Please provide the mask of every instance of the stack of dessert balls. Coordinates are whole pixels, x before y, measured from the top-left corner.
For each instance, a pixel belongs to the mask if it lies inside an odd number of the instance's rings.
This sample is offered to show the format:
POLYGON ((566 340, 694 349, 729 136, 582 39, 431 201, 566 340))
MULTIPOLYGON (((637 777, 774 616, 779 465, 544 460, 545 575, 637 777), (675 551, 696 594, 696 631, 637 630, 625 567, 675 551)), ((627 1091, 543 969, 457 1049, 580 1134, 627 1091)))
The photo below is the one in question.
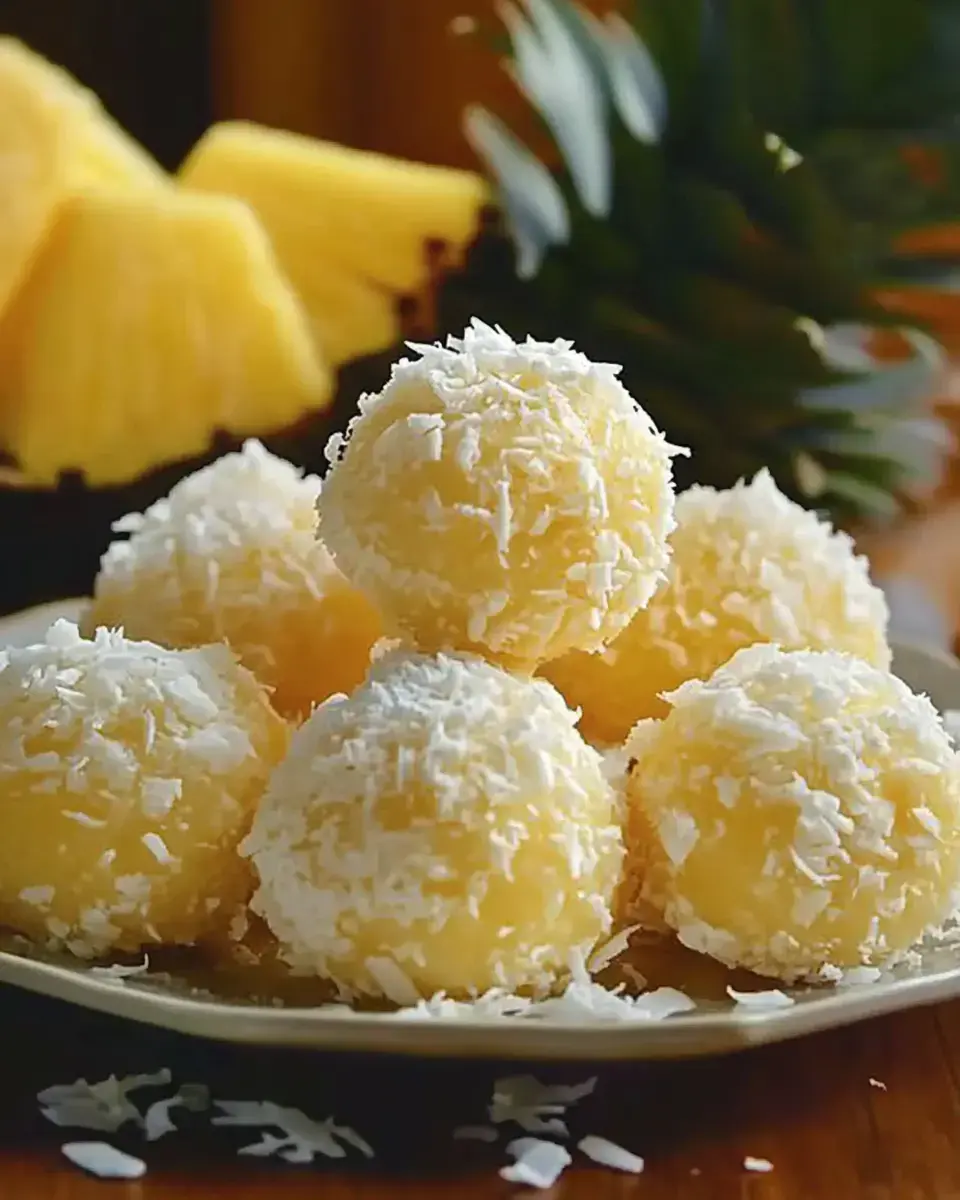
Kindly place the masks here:
POLYGON ((256 915, 278 959, 296 973, 328 980, 346 1000, 377 997, 407 1005, 439 992, 466 999, 494 988, 536 996, 555 990, 616 924, 647 924, 722 962, 788 981, 840 978, 847 968, 892 965, 952 921, 960 896, 960 761, 934 707, 891 674, 885 603, 849 539, 787 499, 766 472, 723 492, 700 486, 674 496, 671 447, 619 381, 617 367, 591 362, 568 342, 520 342, 475 320, 459 339, 411 349, 379 394, 364 396, 345 435, 331 438, 322 483, 252 443, 179 483, 166 499, 118 524, 82 627, 57 621, 42 643, 0 657, 0 922, 39 942, 91 959, 168 944, 229 945, 256 915), (609 749, 630 764, 621 779, 609 770, 609 749))

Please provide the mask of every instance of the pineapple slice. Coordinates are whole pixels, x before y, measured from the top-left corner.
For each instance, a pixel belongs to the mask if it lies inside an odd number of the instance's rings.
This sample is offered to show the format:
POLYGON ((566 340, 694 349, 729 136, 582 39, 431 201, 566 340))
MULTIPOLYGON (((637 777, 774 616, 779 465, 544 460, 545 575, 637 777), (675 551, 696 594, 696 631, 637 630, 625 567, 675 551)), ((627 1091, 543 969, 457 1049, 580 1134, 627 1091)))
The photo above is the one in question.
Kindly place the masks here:
POLYGON ((0 312, 25 274, 62 200, 79 187, 100 182, 134 186, 156 186, 167 178, 158 164, 106 114, 95 96, 66 73, 12 38, 0 38, 0 274, 0 312))
POLYGON ((182 192, 175 188, 135 191, 100 187, 67 200, 33 270, 0 324, 0 439, 17 459, 24 483, 51 485, 64 470, 77 469, 94 485, 123 484, 158 464, 203 452, 218 428, 242 435, 284 427, 330 399, 330 379, 315 350, 305 313, 277 264, 266 235, 252 211, 239 199, 182 192))
MULTIPOLYGON (((376 354, 397 344, 401 336, 397 297, 393 293, 333 267, 314 264, 312 269, 300 270, 295 281, 302 301, 312 322, 316 338, 325 358, 333 368, 365 355, 376 354)), ((293 277, 286 262, 288 277, 293 277)))
POLYGON ((329 266, 399 293, 415 293, 428 279, 426 242, 438 239, 459 252, 474 234, 479 210, 487 198, 487 186, 481 177, 470 172, 408 162, 242 122, 212 125, 181 167, 180 178, 187 187, 240 195, 254 207, 266 226, 281 262, 304 297, 319 295, 323 287, 312 280, 329 266))

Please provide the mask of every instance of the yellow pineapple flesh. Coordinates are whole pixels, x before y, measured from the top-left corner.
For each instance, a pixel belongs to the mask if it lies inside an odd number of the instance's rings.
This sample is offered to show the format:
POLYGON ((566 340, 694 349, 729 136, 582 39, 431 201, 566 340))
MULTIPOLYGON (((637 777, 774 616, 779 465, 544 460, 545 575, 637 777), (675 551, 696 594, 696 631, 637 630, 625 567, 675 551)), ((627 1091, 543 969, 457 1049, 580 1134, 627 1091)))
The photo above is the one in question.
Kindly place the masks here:
POLYGON ((215 429, 243 435, 282 428, 329 401, 332 381, 318 357, 303 308, 278 266, 267 237, 252 211, 239 200, 166 188, 137 191, 99 187, 66 200, 31 273, 0 324, 0 441, 16 459, 23 482, 47 486, 66 470, 80 470, 94 486, 125 483, 158 464, 204 452, 215 429))
POLYGON ((378 353, 396 344, 401 337, 397 297, 385 289, 333 267, 314 265, 313 269, 298 272, 298 292, 311 320, 317 341, 327 361, 335 367, 359 357, 378 353))
POLYGON ((107 115, 94 95, 66 73, 12 38, 0 38, 0 312, 28 270, 61 202, 80 187, 101 182, 141 187, 161 185, 167 178, 158 164, 107 115))
POLYGON ((470 172, 404 161, 243 122, 225 122, 210 127, 181 168, 180 179, 190 188, 234 194, 246 199, 259 214, 292 281, 311 306, 311 297, 320 294, 321 285, 313 282, 329 266, 400 294, 416 292, 428 278, 426 242, 437 239, 456 251, 462 249, 474 234, 479 210, 487 199, 487 186, 481 177, 470 172))

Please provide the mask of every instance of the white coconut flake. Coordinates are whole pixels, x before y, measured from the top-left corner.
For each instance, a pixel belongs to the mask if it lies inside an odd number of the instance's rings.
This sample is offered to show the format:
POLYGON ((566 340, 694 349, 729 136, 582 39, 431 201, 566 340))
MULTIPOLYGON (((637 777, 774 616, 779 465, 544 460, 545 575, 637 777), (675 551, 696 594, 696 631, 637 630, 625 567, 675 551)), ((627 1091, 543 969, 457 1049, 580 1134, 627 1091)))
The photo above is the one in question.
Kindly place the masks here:
POLYGON ((107 822, 103 819, 94 817, 82 811, 76 810, 63 810, 62 815, 66 818, 84 826, 88 828, 97 829, 106 827, 107 822))
POLYGON ((18 897, 24 903, 39 907, 48 906, 53 900, 55 896, 55 888, 49 885, 30 887, 21 890, 18 897))
POLYGON ((488 1108, 488 1114, 493 1125, 512 1122, 529 1133, 548 1133, 565 1137, 569 1131, 562 1117, 567 1108, 594 1092, 598 1078, 592 1077, 578 1084, 568 1085, 545 1084, 530 1075, 505 1077, 496 1081, 492 1100, 488 1108))
POLYGON ((146 1174, 147 1166, 143 1160, 127 1154, 104 1142, 72 1142, 61 1145, 61 1152, 70 1162, 92 1175, 102 1179, 119 1179, 132 1180, 141 1178, 146 1174))
POLYGON ((366 960, 365 965, 369 973, 380 988, 386 998, 399 1005, 417 1005, 422 997, 408 976, 394 959, 386 957, 371 957, 366 960))
POLYGON ((876 983, 881 977, 882 972, 879 968, 868 966, 845 969, 836 983, 836 987, 851 987, 862 986, 876 983))
POLYGON ((743 1165, 745 1170, 758 1173, 768 1173, 774 1171, 774 1165, 770 1160, 763 1158, 748 1155, 744 1158, 743 1165))
POLYGON ((740 1008, 757 1011, 766 1011, 789 1007, 795 1005, 795 1000, 781 990, 776 989, 748 992, 738 992, 729 985, 725 990, 740 1008))
POLYGON ((591 1160, 599 1165, 630 1174, 641 1174, 645 1168, 643 1159, 608 1139, 595 1135, 589 1135, 580 1140, 577 1146, 578 1150, 591 1160))
POLYGON ((81 1079, 66 1085, 54 1085, 39 1092, 37 1098, 43 1116, 57 1126, 89 1129, 100 1132, 115 1132, 129 1121, 142 1126, 143 1119, 139 1110, 128 1097, 130 1093, 141 1088, 167 1086, 172 1078, 169 1070, 164 1069, 154 1074, 134 1075, 118 1079, 113 1076, 93 1084, 81 1079))
POLYGON ((628 949, 631 936, 642 927, 637 923, 624 928, 612 936, 604 943, 594 950, 587 962, 587 968, 590 974, 597 974, 608 966, 628 949))
POLYGON ((868 1081, 870 1086, 883 1091, 887 1091, 887 1085, 882 1081, 871 1076, 868 1081))
POLYGON ((129 965, 119 963, 108 966, 96 966, 89 968, 88 974, 104 979, 122 981, 126 979, 146 974, 150 970, 149 957, 145 955, 142 963, 129 965))
POLYGON ((506 1181, 546 1190, 552 1186, 572 1160, 570 1153, 560 1144, 535 1138, 521 1138, 508 1143, 507 1150, 515 1159, 514 1163, 500 1169, 500 1177, 506 1181))
POLYGON ((270 1102, 215 1100, 215 1104, 222 1114, 212 1118, 212 1125, 266 1127, 259 1142, 239 1148, 238 1154, 259 1157, 271 1157, 275 1155, 292 1164, 311 1164, 317 1154, 333 1159, 346 1158, 346 1146, 356 1149, 367 1158, 374 1157, 374 1151, 366 1141, 350 1127, 337 1125, 331 1117, 317 1122, 298 1109, 283 1107, 270 1102), (283 1136, 277 1137, 268 1130, 277 1128, 283 1136))
POLYGON ((202 1112, 209 1108, 210 1104, 209 1090, 204 1085, 194 1084, 184 1084, 173 1097, 156 1101, 148 1107, 143 1117, 144 1134, 147 1141, 155 1141, 170 1133, 176 1132, 176 1126, 169 1115, 172 1108, 181 1107, 192 1112, 202 1112))
POLYGON ((154 832, 147 832, 141 839, 142 843, 158 862, 162 865, 171 865, 177 862, 177 858, 170 853, 162 837, 154 832))

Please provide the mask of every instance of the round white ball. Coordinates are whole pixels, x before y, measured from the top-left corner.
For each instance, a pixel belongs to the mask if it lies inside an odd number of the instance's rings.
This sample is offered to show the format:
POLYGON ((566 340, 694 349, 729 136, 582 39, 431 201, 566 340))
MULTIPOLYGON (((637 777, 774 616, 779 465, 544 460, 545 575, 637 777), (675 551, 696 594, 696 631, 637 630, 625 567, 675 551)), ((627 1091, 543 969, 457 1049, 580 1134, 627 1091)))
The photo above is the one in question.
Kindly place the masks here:
POLYGON ((623 857, 616 799, 596 752, 583 742, 561 697, 545 682, 519 678, 473 656, 391 653, 375 663, 366 682, 350 697, 333 697, 295 733, 288 757, 276 770, 242 851, 251 857, 261 881, 252 904, 278 938, 283 958, 298 970, 333 979, 349 994, 386 995, 403 1003, 442 990, 464 997, 494 987, 546 991, 577 954, 586 954, 609 925, 609 907, 623 857))

